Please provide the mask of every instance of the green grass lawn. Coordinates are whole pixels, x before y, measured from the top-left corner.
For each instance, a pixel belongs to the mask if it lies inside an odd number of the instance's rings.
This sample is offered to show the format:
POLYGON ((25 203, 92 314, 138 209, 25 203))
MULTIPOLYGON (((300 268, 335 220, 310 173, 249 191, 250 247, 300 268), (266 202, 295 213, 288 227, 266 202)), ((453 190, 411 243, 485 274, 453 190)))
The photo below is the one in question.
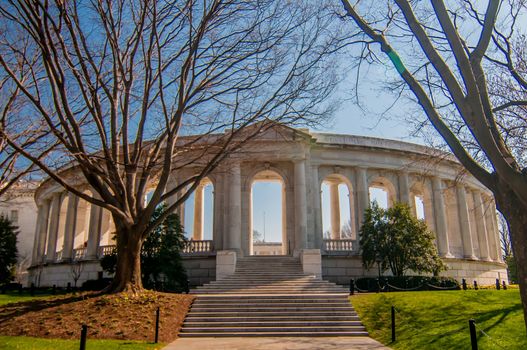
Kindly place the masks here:
POLYGON ((359 314, 371 337, 395 349, 471 349, 468 323, 468 319, 474 319, 478 328, 478 343, 480 350, 493 349, 527 349, 527 337, 524 324, 522 307, 518 290, 497 291, 490 290, 467 291, 406 292, 354 295, 351 299, 353 305, 359 314), (397 309, 396 316, 396 342, 391 343, 391 308, 392 304, 397 309), (479 331, 483 330, 490 338, 479 331))
POLYGON ((34 296, 30 296, 29 292, 25 291, 21 294, 18 293, 18 291, 9 291, 5 294, 0 294, 0 305, 4 305, 10 303, 28 301, 34 299, 48 297, 52 295, 47 293, 45 294, 37 294, 34 296))
MULTIPOLYGON (((59 350, 79 350, 79 340, 48 339, 27 337, 18 337, 0 336, 0 349, 5 350, 59 350)), ((156 344, 133 341, 113 340, 88 340, 86 346, 86 350, 124 350, 161 349, 165 344, 156 344)))

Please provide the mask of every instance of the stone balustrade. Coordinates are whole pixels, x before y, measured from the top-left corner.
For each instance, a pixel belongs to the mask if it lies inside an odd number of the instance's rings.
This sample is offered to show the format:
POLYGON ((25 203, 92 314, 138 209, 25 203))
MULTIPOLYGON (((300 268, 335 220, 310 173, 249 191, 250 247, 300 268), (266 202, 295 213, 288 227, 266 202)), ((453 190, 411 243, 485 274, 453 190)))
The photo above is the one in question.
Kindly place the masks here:
POLYGON ((206 254, 214 252, 214 242, 211 240, 191 240, 187 241, 185 246, 182 252, 183 254, 188 255, 206 254))
POLYGON ((325 239, 323 249, 327 255, 336 252, 354 252, 355 240, 349 239, 325 239))

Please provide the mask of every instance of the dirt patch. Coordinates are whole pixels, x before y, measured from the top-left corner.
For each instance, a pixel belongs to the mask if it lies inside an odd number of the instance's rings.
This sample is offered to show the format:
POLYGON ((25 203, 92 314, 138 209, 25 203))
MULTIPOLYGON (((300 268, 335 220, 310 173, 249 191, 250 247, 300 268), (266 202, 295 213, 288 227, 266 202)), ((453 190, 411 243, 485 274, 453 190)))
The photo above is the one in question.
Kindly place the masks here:
POLYGON ((82 323, 88 325, 88 337, 100 339, 145 340, 154 340, 156 309, 160 306, 160 325, 159 342, 169 342, 176 338, 194 297, 190 295, 174 294, 146 291, 138 295, 123 293, 107 295, 85 294, 63 296, 50 299, 28 301, 0 306, 0 334, 14 336, 28 336, 50 338, 74 339, 79 337, 82 323))

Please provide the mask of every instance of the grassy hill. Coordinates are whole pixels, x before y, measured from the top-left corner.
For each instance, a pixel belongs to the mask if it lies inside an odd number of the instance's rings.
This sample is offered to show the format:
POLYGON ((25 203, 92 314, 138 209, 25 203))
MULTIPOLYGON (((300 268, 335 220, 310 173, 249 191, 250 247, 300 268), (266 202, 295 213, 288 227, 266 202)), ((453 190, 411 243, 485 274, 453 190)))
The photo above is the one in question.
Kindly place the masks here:
POLYGON ((351 300, 371 336, 381 342, 395 349, 471 349, 468 323, 468 319, 474 319, 478 328, 478 344, 480 350, 493 349, 527 349, 527 337, 523 320, 523 314, 518 290, 498 291, 494 290, 463 291, 406 292, 396 293, 366 294, 352 296, 351 300), (391 343, 391 305, 396 307, 396 342, 391 343))

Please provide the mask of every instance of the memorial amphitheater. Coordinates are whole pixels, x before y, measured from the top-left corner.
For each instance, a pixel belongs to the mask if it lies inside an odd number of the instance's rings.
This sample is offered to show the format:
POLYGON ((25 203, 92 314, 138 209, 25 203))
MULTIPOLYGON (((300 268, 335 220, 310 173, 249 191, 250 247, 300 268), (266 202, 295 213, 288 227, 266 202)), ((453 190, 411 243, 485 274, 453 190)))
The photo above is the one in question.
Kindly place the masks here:
MULTIPOLYGON (((304 272, 343 285, 353 278, 378 275, 377 269, 367 270, 362 267, 358 234, 365 209, 370 205, 370 192, 375 188, 386 194, 388 206, 396 201, 408 203, 435 234, 438 251, 449 269, 440 275, 479 281, 479 285, 493 284, 496 278, 507 280, 506 264, 502 261, 495 206, 491 192, 467 173, 451 155, 431 148, 404 142, 367 137, 320 133, 278 126, 249 141, 241 150, 230 156, 201 182, 195 191, 193 205, 180 206, 178 211, 183 219, 187 210, 193 210, 193 222, 184 223, 185 228, 193 232, 182 255, 192 285, 201 285, 233 274, 238 261, 251 255, 272 254, 299 260, 304 272), (260 180, 281 183, 282 194, 278 204, 282 209, 282 242, 270 244, 253 243, 252 185, 260 180), (330 210, 329 234, 324 235, 321 192, 323 187, 329 188, 330 210), (345 206, 350 225, 349 234, 342 235, 342 192, 347 192, 350 204, 345 206), (212 237, 204 238, 204 215, 212 207, 212 237), (212 205, 203 205, 205 186, 212 186, 212 205)), ((114 229, 110 213, 67 192, 56 183, 47 178, 35 192, 38 215, 29 282, 42 286, 73 284, 72 267, 83 266, 79 282, 103 277, 98 260, 113 248, 112 233, 114 229)), ((188 166, 171 175, 171 184, 175 184, 195 174, 196 168, 188 166)), ((79 189, 90 191, 86 184, 78 183, 79 189)))

